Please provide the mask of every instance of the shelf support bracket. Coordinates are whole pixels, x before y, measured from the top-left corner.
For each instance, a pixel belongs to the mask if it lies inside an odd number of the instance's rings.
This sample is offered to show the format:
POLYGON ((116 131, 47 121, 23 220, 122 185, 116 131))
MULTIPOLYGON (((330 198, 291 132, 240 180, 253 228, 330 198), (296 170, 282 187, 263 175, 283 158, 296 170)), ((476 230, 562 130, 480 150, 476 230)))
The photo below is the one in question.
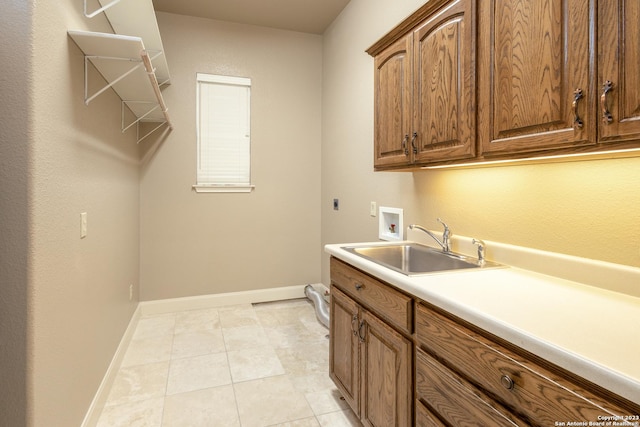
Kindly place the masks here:
POLYGON ((168 123, 169 122, 161 122, 159 125, 154 128, 144 135, 145 136, 140 137, 139 130, 139 126, 137 126, 137 142, 138 144, 143 140, 154 132, 158 129, 164 125, 168 123))
POLYGON ((92 18, 103 12, 116 4, 117 4, 122 0, 114 0, 100 8, 92 12, 87 12, 87 0, 84 0, 84 13, 85 17, 90 18, 92 18))
MULTIPOLYGON (((121 128, 123 133, 136 124, 137 143, 139 143, 147 137, 165 124, 168 124, 171 129, 170 123, 166 120, 161 122, 154 128, 141 137, 140 136, 140 122, 146 117, 155 111, 160 108, 160 104, 152 102, 142 101, 122 101, 121 106, 121 120, 122 124, 121 128), (127 104, 148 104, 154 106, 144 114, 129 124, 125 124, 125 111, 128 106, 127 104)), ((162 112, 166 114, 166 110, 162 112)))
POLYGON ((99 56, 85 56, 84 71, 84 89, 85 105, 89 105, 90 102, 98 96, 129 75, 139 68, 144 65, 142 61, 138 59, 128 58, 107 57, 99 56), (94 59, 118 60, 122 61, 137 62, 137 64, 119 77, 106 85, 95 93, 89 97, 88 90, 88 63, 94 59))

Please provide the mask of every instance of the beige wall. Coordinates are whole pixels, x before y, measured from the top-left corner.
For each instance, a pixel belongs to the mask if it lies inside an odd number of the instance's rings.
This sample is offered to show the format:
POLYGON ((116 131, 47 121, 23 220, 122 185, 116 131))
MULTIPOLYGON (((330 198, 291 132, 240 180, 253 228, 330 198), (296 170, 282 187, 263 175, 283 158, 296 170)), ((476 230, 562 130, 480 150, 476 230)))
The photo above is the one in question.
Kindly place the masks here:
POLYGON ((27 238, 29 229, 28 212, 29 161, 30 75, 24 71, 31 68, 31 7, 11 2, 0 9, 0 63, 2 67, 0 78, 0 152, 0 352, 0 426, 23 426, 27 417, 27 387, 26 380, 28 351, 27 344, 28 321, 27 316, 28 292, 29 244, 27 238))
POLYGON ((110 30, 103 18, 85 19, 82 14, 82 1, 64 0, 60 2, 33 2, 3 3, 0 45, 19 58, 3 70, 2 129, 11 129, 8 137, 3 136, 2 225, 3 294, 0 312, 11 314, 9 345, 4 341, 6 328, 3 314, 3 370, 12 370, 8 382, 2 381, 2 425, 65 426, 80 425, 135 308, 136 301, 129 301, 129 283, 137 285, 139 273, 138 200, 138 153, 133 133, 120 133, 120 102, 111 91, 104 94, 87 107, 83 102, 83 55, 66 34, 68 29, 110 30), (80 212, 88 212, 88 237, 80 240, 80 212), (5 87, 9 87, 10 96, 5 98, 5 87), (7 402, 13 407, 7 412, 4 407, 7 402), (4 351, 12 352, 5 360, 4 351), (5 271, 10 270, 5 285, 5 271))
POLYGON ((640 267, 640 192, 638 186, 640 179, 640 158, 592 161, 465 170, 415 173, 417 194, 429 196, 421 199, 421 206, 434 228, 438 226, 430 218, 440 216, 448 220, 454 232, 463 235, 578 256, 640 267))
POLYGON ((0 196, 0 277, 3 288, 0 309, 0 369, 2 425, 79 426, 137 303, 128 299, 128 286, 133 284, 145 300, 245 290, 328 281, 328 257, 323 253, 320 267, 321 243, 376 240, 378 219, 369 216, 369 202, 405 208, 405 220, 436 228, 435 217, 442 216, 450 223, 453 233, 640 266, 640 158, 454 171, 426 171, 414 173, 372 173, 373 62, 364 50, 421 4, 421 0, 352 0, 324 37, 162 14, 158 17, 174 83, 164 91, 176 128, 159 139, 157 135, 136 146, 133 133, 120 134, 120 100, 110 91, 83 106, 83 56, 66 34, 67 29, 109 30, 102 18, 84 19, 78 0, 55 2, 3 2, 0 12, 1 93, 0 196), (253 80, 253 180, 257 187, 252 194, 196 194, 190 189, 195 179, 195 72, 250 76, 253 80), (88 212, 88 238, 79 239, 79 212, 88 212), (332 198, 340 198, 340 211, 332 211, 332 198))
POLYGON ((318 282, 320 278, 320 205, 321 50, 323 41, 320 36, 241 25, 164 13, 158 13, 158 20, 173 83, 163 91, 175 128, 159 143, 142 143, 143 162, 141 173, 141 300, 148 300, 259 289, 318 282), (197 72, 248 77, 252 79, 252 180, 256 187, 250 194, 197 194, 192 189, 196 174, 195 79, 197 72))
MULTIPOLYGON (((363 51, 421 5, 422 1, 352 0, 324 37, 323 79, 322 224, 322 243, 377 240, 377 219, 369 216, 369 201, 405 209, 405 223, 418 222, 433 229, 441 229, 434 218, 443 217, 457 234, 635 266, 640 266, 640 158, 466 170, 421 171, 414 173, 373 173, 373 60, 363 51), (341 210, 335 213, 330 206, 332 197, 340 197, 341 210)), ((329 283, 327 254, 323 258, 323 283, 329 283)))
MULTIPOLYGON (((422 4, 420 0, 409 1, 373 0, 352 0, 324 35, 323 66, 322 181, 322 244, 346 242, 373 241, 378 239, 378 218, 369 216, 370 201, 375 201, 380 206, 398 207, 405 209, 405 222, 419 219, 420 200, 416 195, 417 188, 411 173, 391 172, 373 173, 373 60, 364 51, 399 22, 422 4), (332 204, 334 198, 340 199, 340 209, 334 212, 332 204)), ((323 283, 329 285, 328 268, 328 255, 323 254, 323 283)))

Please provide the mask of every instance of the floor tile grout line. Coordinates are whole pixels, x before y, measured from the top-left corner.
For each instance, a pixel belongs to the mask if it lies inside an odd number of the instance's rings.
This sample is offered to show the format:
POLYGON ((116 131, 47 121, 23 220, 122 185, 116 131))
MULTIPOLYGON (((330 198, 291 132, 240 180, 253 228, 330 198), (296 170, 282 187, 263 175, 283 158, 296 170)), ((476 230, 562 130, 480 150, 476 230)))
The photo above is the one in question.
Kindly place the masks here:
MULTIPOLYGON (((253 379, 249 378, 235 381, 231 373, 231 361, 229 355, 228 342, 223 333, 223 322, 220 316, 220 312, 215 310, 217 317, 217 326, 213 330, 220 329, 222 336, 223 351, 208 351, 206 355, 224 353, 224 357, 227 363, 227 368, 229 372, 230 383, 235 403, 235 414, 239 423, 242 425, 236 385, 246 382, 281 376, 291 379, 296 378, 296 375, 286 369, 277 350, 291 348, 295 348, 294 345, 275 346, 274 342, 268 337, 267 329, 272 329, 276 330, 299 323, 306 328, 307 324, 303 319, 307 319, 306 314, 302 313, 303 317, 297 317, 297 321, 289 323, 290 319, 287 317, 278 319, 276 313, 282 308, 276 308, 272 314, 276 318, 270 318, 269 310, 256 310, 254 306, 250 306, 251 310, 244 308, 243 317, 248 317, 254 320, 267 337, 267 344, 260 344, 261 347, 267 347, 274 351, 279 362, 282 366, 283 373, 274 375, 270 374, 266 376, 253 379), (265 312, 264 316, 259 315, 258 311, 265 312)), ((183 359, 197 356, 186 356, 174 358, 174 351, 176 343, 175 338, 179 327, 185 327, 185 324, 179 325, 180 313, 191 312, 197 310, 184 310, 179 312, 169 313, 173 320, 173 325, 169 355, 167 376, 165 380, 164 389, 164 395, 162 398, 162 411, 160 415, 161 424, 165 422, 167 405, 166 407, 166 401, 170 396, 168 396, 171 367, 172 362, 183 359)), ((317 415, 307 397, 307 393, 303 393, 307 404, 311 410, 311 415, 300 419, 314 419, 319 426, 320 424, 319 415, 325 415, 332 413, 344 412, 344 409, 337 409, 328 411, 317 415)), ((192 330, 189 326, 179 333, 192 333, 200 330, 195 321, 192 330)), ((219 387, 221 386, 211 386, 199 390, 219 387)), ((240 327, 244 325, 239 325, 226 328, 240 327)), ((292 422, 298 420, 290 420, 282 422, 292 422)), ((242 323, 242 317, 238 320, 242 323)), ((233 323, 227 322, 227 326, 233 323)), ((319 339, 313 341, 322 341, 319 339)), ((251 350, 256 347, 250 347, 251 350)))

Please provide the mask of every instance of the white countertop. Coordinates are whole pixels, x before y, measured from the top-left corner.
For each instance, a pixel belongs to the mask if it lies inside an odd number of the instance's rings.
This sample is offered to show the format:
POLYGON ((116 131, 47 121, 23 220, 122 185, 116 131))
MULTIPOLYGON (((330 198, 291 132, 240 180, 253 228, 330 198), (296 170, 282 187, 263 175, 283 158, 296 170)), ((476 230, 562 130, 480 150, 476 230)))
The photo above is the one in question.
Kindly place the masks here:
MULTIPOLYGON (((332 244, 324 246, 326 252, 396 287, 437 306, 553 363, 606 388, 640 405, 640 297, 514 267, 482 270, 470 270, 415 276, 406 276, 340 248, 357 244, 332 244)), ((625 267, 625 280, 634 279, 640 287, 640 269, 625 267)), ((397 244, 376 242, 371 245, 397 244)))

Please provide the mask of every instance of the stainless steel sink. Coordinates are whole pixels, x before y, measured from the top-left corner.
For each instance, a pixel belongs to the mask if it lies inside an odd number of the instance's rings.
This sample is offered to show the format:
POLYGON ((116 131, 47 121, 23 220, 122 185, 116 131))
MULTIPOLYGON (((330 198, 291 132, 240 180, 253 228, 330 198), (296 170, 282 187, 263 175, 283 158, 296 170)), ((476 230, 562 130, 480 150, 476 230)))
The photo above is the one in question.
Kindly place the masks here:
POLYGON ((407 275, 415 275, 457 270, 501 267, 503 265, 488 261, 480 263, 477 259, 453 253, 446 253, 440 250, 414 243, 404 243, 396 245, 374 246, 344 246, 343 249, 369 260, 407 275))

